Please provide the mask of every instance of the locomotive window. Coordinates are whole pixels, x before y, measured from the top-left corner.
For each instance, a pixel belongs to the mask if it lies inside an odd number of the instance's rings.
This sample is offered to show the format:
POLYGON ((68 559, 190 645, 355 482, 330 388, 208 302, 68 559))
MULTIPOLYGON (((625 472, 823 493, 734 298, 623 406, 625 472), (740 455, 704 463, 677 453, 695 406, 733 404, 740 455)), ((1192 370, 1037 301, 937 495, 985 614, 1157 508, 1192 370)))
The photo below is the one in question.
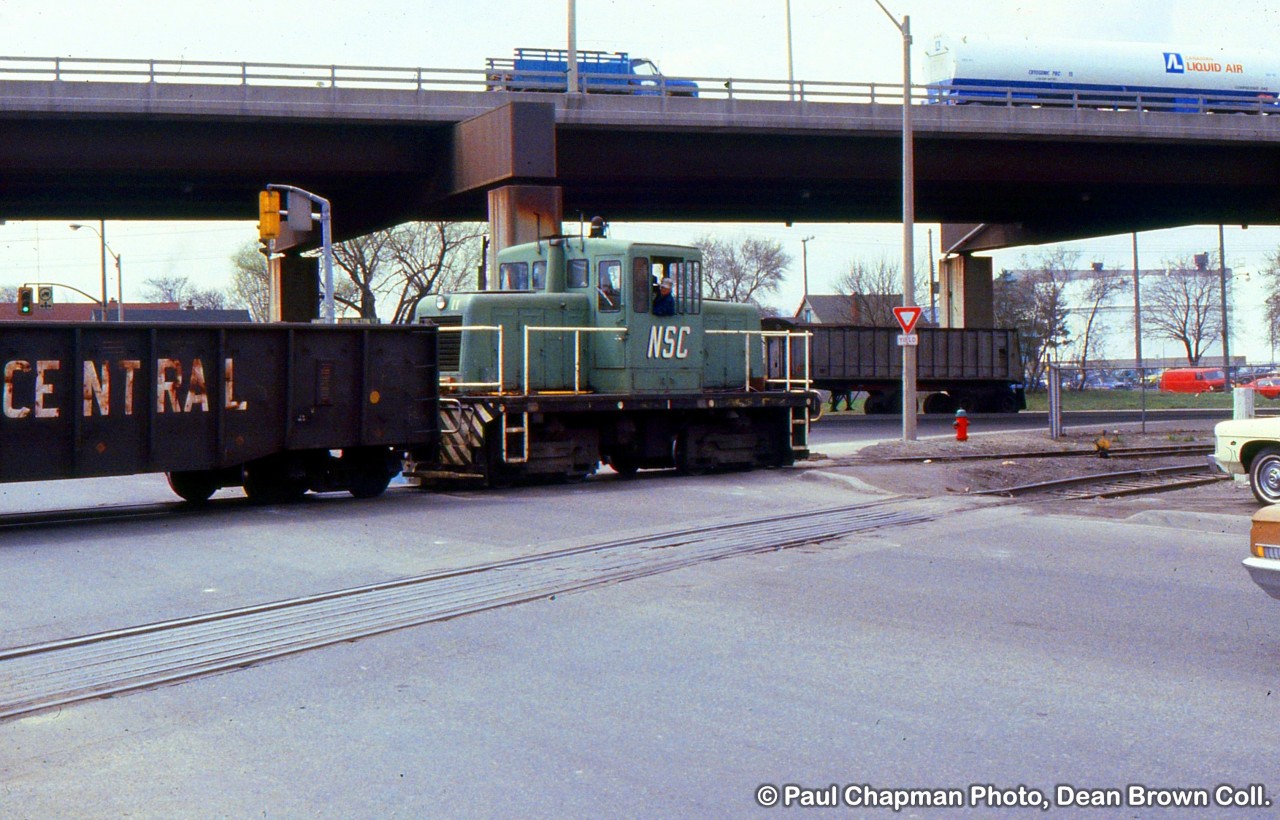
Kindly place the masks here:
POLYGON ((547 264, 545 260, 534 261, 532 268, 532 289, 539 290, 545 289, 546 283, 546 274, 547 264))
POLYGON ((632 290, 633 294, 633 311, 637 313, 647 313, 649 309, 649 304, 656 290, 651 279, 649 259, 642 257, 636 257, 633 262, 632 290))
POLYGON ((620 310, 622 306, 621 275, 622 263, 618 260, 605 260, 598 263, 597 297, 598 305, 598 310, 605 312, 615 312, 620 310))
POLYGON ((528 262, 515 262, 513 263, 502 263, 499 267, 499 278, 500 288, 504 290, 523 290, 528 289, 529 283, 528 262))
POLYGON ((681 263, 677 263, 668 267, 675 270, 668 273, 676 282, 677 309, 679 313, 696 314, 701 313, 702 281, 702 269, 700 261, 691 260, 681 263))
POLYGON ((567 264, 567 286, 570 288, 586 288, 589 283, 589 265, 587 259, 570 259, 567 264))

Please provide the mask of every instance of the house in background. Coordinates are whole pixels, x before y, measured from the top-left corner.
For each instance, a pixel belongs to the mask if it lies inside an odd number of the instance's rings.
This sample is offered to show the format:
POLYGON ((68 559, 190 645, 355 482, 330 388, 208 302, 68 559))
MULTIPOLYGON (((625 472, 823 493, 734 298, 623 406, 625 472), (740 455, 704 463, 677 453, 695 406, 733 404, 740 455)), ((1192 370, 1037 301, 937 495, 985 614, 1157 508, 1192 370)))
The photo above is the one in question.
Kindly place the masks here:
POLYGON ((902 304, 901 296, 896 294, 860 294, 854 295, 836 294, 820 295, 810 294, 802 302, 793 317, 801 322, 824 324, 849 324, 863 326, 896 327, 897 323, 893 313, 893 308, 902 304))

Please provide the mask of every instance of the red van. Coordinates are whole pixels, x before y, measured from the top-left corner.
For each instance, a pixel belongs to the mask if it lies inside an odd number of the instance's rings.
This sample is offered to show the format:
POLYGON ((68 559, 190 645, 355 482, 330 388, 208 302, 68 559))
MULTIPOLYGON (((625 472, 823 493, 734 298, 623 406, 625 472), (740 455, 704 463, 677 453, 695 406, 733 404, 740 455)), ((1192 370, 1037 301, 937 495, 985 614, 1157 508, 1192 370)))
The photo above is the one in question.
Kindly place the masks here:
POLYGON ((1225 375, 1222 368, 1209 368, 1177 368, 1164 370, 1159 379, 1159 390, 1164 392, 1187 393, 1222 392, 1225 388, 1225 375))

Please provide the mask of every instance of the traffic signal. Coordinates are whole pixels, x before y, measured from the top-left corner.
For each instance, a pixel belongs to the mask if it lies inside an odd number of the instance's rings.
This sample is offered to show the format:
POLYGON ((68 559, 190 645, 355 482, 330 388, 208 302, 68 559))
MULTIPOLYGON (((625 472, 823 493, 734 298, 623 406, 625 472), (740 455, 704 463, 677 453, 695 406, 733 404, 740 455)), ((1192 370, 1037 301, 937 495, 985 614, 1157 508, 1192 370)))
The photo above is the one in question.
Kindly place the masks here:
POLYGON ((280 234, 280 195, 278 191, 267 190, 259 192, 259 230, 260 240, 264 241, 278 238, 280 234))
POLYGON ((20 315, 27 316, 32 313, 33 305, 33 288, 24 286, 18 289, 18 311, 20 315))

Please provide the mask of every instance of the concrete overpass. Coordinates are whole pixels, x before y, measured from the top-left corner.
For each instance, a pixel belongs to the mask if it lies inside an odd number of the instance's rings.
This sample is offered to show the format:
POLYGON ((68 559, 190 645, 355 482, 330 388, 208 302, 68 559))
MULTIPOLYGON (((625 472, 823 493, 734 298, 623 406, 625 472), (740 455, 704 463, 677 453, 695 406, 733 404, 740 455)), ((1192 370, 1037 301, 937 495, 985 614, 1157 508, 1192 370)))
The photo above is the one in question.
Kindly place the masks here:
MULTIPOLYGON (((344 237, 409 219, 486 219, 488 189, 513 183, 560 187, 566 215, 602 213, 612 220, 890 222, 900 219, 900 106, 892 103, 846 103, 728 98, 702 99, 450 91, 182 83, 0 80, 0 218, 254 218, 257 190, 266 182, 284 182, 315 190, 334 201, 336 232, 344 237)), ((947 223, 991 223, 985 246, 1019 244, 1199 223, 1259 224, 1280 222, 1280 117, 991 106, 916 106, 917 219, 947 223)))
MULTIPOLYGON (((0 69, 0 218, 253 219, 257 192, 266 182, 286 183, 315 191, 333 201, 335 237, 344 238, 412 219, 492 219, 498 244, 519 238, 520 219, 601 214, 612 220, 890 222, 900 220, 900 100, 853 92, 800 99, 744 99, 730 81, 706 83, 701 99, 439 90, 419 79, 405 87, 377 87, 296 76, 277 66, 263 84, 201 74, 158 82, 154 63, 149 74, 116 82, 114 66, 101 81, 11 78, 0 69)), ((943 250, 961 252, 1199 223, 1272 224, 1280 221, 1280 117, 1095 110, 1080 107, 921 106, 915 107, 916 219, 944 223, 943 250)), ((464 87, 484 88, 481 72, 464 87)), ((964 301, 982 302, 981 288, 964 301)))

